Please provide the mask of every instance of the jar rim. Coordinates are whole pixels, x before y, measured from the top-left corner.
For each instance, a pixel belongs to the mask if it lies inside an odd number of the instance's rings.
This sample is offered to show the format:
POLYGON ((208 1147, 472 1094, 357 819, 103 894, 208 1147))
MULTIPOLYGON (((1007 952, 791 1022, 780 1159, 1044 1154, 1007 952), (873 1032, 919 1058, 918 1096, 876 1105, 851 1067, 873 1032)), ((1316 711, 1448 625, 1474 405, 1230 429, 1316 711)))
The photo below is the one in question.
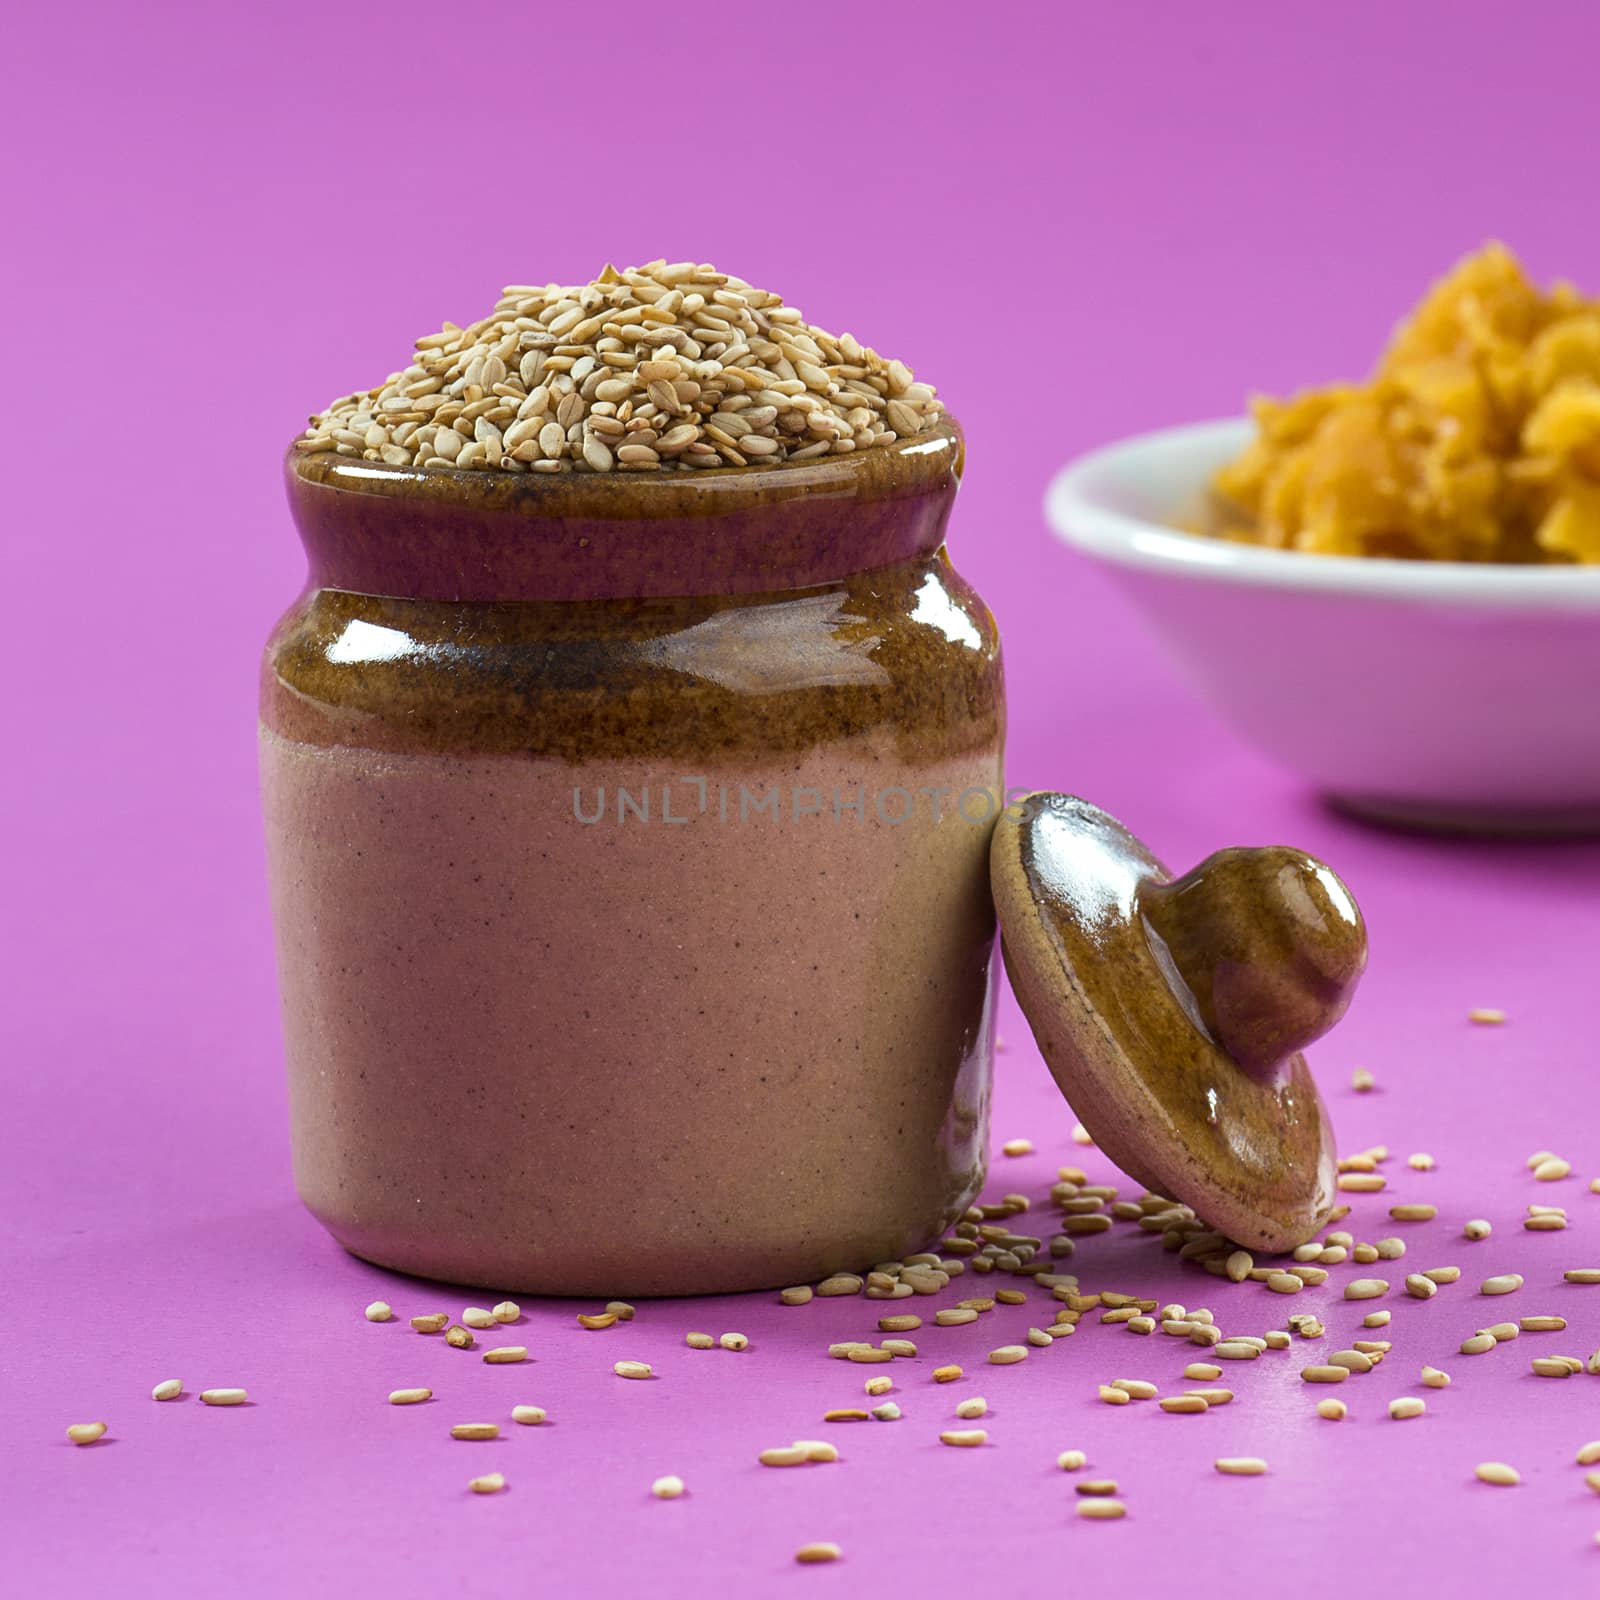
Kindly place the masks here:
POLYGON ((567 600, 757 592, 807 587, 937 550, 964 465, 964 440, 958 424, 946 414, 924 434, 855 452, 775 465, 656 473, 511 473, 389 466, 324 452, 287 451, 285 477, 291 508, 306 549, 313 586, 440 601, 567 600))

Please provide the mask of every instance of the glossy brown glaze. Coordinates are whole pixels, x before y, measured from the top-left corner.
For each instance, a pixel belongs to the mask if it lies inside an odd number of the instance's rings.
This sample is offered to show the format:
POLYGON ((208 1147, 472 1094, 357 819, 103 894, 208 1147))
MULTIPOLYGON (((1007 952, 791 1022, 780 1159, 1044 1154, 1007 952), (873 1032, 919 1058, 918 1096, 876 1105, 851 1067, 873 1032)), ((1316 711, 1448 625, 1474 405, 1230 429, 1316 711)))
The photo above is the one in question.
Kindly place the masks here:
POLYGON ((1071 796, 1035 794, 1008 809, 997 826, 991 848, 991 877, 1010 977, 1050 1069, 1080 1118, 1109 1157, 1149 1188, 1187 1203, 1212 1226, 1251 1248, 1283 1251, 1303 1242, 1324 1223, 1334 1201, 1335 1161, 1331 1126, 1298 1045, 1316 1037, 1342 1013, 1365 962, 1365 931, 1347 890, 1323 864, 1288 850, 1224 851, 1177 881, 1149 849, 1107 814, 1071 796))
POLYGON ((629 474, 523 473, 399 468, 332 454, 286 455, 286 485, 315 586, 436 601, 557 600, 748 594, 807 587, 939 550, 964 460, 963 436, 947 416, 928 432, 887 446, 774 467, 629 474))
POLYGON ((347 1249, 424 1276, 534 1292, 643 1295, 759 1288, 904 1255, 958 1215, 983 1182, 991 1063, 993 917, 986 846, 1002 780, 1003 689, 995 624, 941 548, 960 461, 959 435, 946 426, 921 454, 905 448, 777 469, 611 478, 406 472, 320 458, 291 464, 289 485, 313 580, 270 641, 261 677, 262 777, 284 1012, 296 1181, 308 1206, 347 1249))

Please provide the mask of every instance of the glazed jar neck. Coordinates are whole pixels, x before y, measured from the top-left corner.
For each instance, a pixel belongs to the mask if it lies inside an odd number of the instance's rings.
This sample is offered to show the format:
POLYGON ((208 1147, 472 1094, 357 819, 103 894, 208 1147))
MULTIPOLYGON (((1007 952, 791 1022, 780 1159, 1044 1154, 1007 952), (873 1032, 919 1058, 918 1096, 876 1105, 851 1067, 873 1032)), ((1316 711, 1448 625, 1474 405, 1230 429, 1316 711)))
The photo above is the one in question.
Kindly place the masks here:
POLYGON ((940 547, 963 465, 963 439, 952 419, 923 435, 888 446, 776 467, 617 475, 418 471, 328 454, 288 455, 286 475, 291 508, 307 554, 311 587, 444 602, 557 601, 755 593, 808 588, 933 552, 940 547))

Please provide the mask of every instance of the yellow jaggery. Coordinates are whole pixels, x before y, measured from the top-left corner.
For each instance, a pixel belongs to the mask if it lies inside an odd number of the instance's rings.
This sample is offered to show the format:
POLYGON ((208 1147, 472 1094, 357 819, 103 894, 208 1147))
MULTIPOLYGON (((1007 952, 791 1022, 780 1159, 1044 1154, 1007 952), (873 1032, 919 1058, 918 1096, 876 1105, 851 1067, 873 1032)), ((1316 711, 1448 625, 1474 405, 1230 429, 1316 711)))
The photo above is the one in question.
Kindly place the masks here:
POLYGON ((1221 537, 1279 548, 1325 554, 1505 563, 1600 563, 1600 301, 1586 300, 1566 282, 1541 293, 1506 246, 1492 242, 1460 262, 1401 324, 1368 382, 1305 390, 1287 399, 1257 398, 1252 404, 1257 436, 1213 480, 1216 514, 1209 531, 1221 537))

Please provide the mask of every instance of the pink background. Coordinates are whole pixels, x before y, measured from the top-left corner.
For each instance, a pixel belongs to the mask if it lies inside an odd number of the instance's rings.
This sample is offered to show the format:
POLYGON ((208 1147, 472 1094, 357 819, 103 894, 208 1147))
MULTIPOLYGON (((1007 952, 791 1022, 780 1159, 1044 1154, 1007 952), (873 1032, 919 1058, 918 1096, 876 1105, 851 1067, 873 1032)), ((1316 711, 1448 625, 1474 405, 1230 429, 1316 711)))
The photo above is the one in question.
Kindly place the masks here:
MULTIPOLYGON (((1241 747, 1188 695, 1103 579, 1050 540, 1038 509, 1047 475, 1072 453, 1131 430, 1236 410, 1246 391, 1360 372, 1384 327, 1438 268, 1491 232, 1515 244, 1535 271, 1600 287, 1594 84, 1600 25, 1592 5, 1344 5, 1159 5, 484 8, 116 5, 14 7, 0 61, 6 232, 4 858, 0 1147, 0 1574, 16 1594, 553 1592, 647 1582, 652 1593, 966 1593, 999 1582, 1019 1593, 1111 1573, 1150 1592, 1394 1593, 1422 1578, 1451 1596, 1596 1584, 1600 1509, 1571 1456, 1600 1426, 1595 1379, 1558 1387, 1528 1375, 1530 1347, 1586 1354, 1600 1341, 1600 1290, 1561 1286, 1562 1267, 1600 1261, 1593 1014, 1600 848, 1442 844, 1349 825, 1241 747), (309 409, 398 365, 412 335, 487 307, 503 280, 566 278, 658 254, 711 259, 911 362, 963 417, 971 447, 953 549, 1000 616, 1009 651, 1015 780, 1072 788, 1119 812, 1181 865, 1224 843, 1294 841, 1334 861, 1368 909, 1374 967, 1346 1027, 1318 1053, 1344 1145, 1432 1150, 1440 1169, 1391 1184, 1442 1206, 1437 1224, 1389 1230, 1380 1200, 1357 1204, 1358 1234, 1407 1233, 1411 1267, 1460 1263, 1467 1278, 1429 1303, 1396 1303, 1391 1361, 1345 1386, 1350 1422, 1318 1424, 1294 1354, 1236 1370, 1236 1404, 1201 1419, 1096 1404, 1094 1383, 1121 1374, 1175 1384, 1189 1347, 1094 1326, 1016 1369, 983 1369, 981 1351, 1043 1315, 1030 1306, 922 1342, 968 1363, 967 1383, 935 1391, 925 1361, 895 1369, 905 1421, 824 1430, 819 1413, 858 1394, 862 1372, 821 1358, 825 1341, 871 1331, 863 1302, 650 1304, 625 1333, 582 1334, 564 1305, 529 1310, 530 1368, 497 1370, 359 1314, 380 1293, 405 1314, 461 1300, 342 1258, 292 1194, 254 778, 253 683, 259 645, 304 571, 277 483, 280 447, 309 409), (1124 1486, 1126 1523, 1080 1523, 1054 1454, 1075 1445, 1124 1486), (1482 1322, 1553 1309, 1573 1326, 1475 1359, 1454 1350, 1482 1322), (446 1425, 541 1402, 555 1421, 490 1446, 451 1444, 446 1425), (991 1399, 991 1447, 967 1453, 936 1444, 958 1392, 991 1399), (788 1474, 755 1466, 758 1448, 829 1431, 845 1461, 788 1474), (152 1383, 248 1385, 251 1410, 151 1404, 152 1383), (1385 1417, 1426 1360, 1455 1373, 1420 1422, 1385 1417), (1523 1157, 1559 1146, 1581 1176, 1535 1190, 1523 1157), (1524 1204, 1566 1197, 1568 1233, 1524 1235, 1524 1204), (744 1356, 684 1350, 689 1327, 750 1334, 744 1356), (1257 1482, 1215 1476, 1217 1453, 1263 1453, 1274 1470, 1257 1482), (837 1538, 848 1560, 803 1572, 789 1554, 807 1538, 837 1538), (1524 1488, 1487 1490, 1470 1470, 1492 1456, 1521 1466, 1524 1488), (1507 1301, 1475 1298, 1479 1276, 1516 1267, 1529 1287, 1507 1301), (111 1422, 112 1442, 77 1452, 61 1428, 89 1416, 111 1422), (431 1383, 441 1400, 419 1412, 380 1403, 397 1383, 431 1383), (623 1354, 656 1361, 660 1382, 622 1385, 608 1369, 623 1354), (513 1481, 499 1500, 462 1492, 491 1462, 513 1481), (1507 1007, 1505 1030, 1470 1030, 1466 1007, 1507 1007), (673 1505, 645 1493, 668 1470, 693 1490, 673 1505), (1497 1222, 1488 1244, 1459 1240, 1470 1215, 1497 1222), (1359 1100, 1345 1087, 1360 1062, 1382 1089, 1359 1100)), ((1039 1156, 1000 1164, 995 1187, 1041 1194, 1071 1146, 1068 1115, 1009 1008, 995 1134, 1033 1136, 1039 1156)), ((1288 1306, 1189 1271, 1122 1232, 1079 1252, 1085 1282, 1211 1305, 1235 1332, 1279 1325, 1288 1306)), ((1310 1293, 1337 1347, 1363 1309, 1310 1293)))

